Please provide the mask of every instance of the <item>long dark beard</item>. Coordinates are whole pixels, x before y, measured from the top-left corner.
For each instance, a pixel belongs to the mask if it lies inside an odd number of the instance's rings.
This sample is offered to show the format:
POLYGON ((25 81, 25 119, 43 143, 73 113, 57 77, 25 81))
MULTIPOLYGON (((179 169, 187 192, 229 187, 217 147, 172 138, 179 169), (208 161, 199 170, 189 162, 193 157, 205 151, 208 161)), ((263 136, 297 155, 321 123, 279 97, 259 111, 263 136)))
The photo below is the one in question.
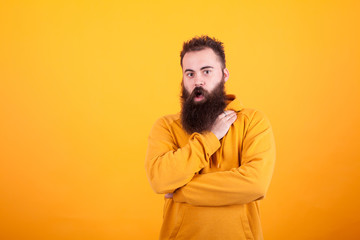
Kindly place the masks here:
POLYGON ((189 135, 195 132, 201 133, 206 131, 210 131, 212 126, 216 119, 224 110, 226 106, 226 96, 225 92, 224 79, 213 89, 214 90, 210 93, 201 87, 195 87, 191 94, 188 92, 182 84, 182 90, 181 101, 182 105, 181 116, 181 122, 184 129, 189 135), (200 102, 194 102, 194 97, 199 94, 202 94, 205 99, 200 102))

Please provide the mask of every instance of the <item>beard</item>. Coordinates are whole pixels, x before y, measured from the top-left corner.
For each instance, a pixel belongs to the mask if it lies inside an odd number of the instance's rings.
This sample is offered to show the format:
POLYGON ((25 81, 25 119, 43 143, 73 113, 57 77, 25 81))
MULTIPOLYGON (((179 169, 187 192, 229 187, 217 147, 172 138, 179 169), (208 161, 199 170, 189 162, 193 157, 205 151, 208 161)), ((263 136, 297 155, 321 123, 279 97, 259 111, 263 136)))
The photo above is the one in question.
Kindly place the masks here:
POLYGON ((181 122, 184 129, 189 135, 195 132, 202 133, 208 131, 210 131, 215 121, 220 114, 225 111, 226 103, 225 82, 223 78, 219 84, 210 92, 209 92, 201 87, 195 87, 191 94, 187 91, 182 82, 182 90, 181 101, 182 105, 181 116, 181 122), (198 96, 203 96, 203 100, 196 102, 194 101, 195 97, 200 97, 198 96))

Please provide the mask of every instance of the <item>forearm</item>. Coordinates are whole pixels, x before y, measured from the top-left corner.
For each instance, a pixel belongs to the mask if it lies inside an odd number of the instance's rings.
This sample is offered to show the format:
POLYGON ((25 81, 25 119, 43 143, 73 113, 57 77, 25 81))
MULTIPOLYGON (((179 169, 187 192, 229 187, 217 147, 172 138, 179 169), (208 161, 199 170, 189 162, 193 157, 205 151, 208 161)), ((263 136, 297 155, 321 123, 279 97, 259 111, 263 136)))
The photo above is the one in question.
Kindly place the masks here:
POLYGON ((220 206, 238 204, 244 204, 261 199, 265 196, 267 190, 270 182, 273 170, 274 162, 269 159, 261 173, 255 171, 253 166, 250 166, 235 168, 229 171, 219 172, 204 174, 200 174, 196 176, 187 184, 176 191, 173 196, 175 202, 185 202, 192 205, 205 206, 220 206))
POLYGON ((250 123, 245 137, 243 141, 241 157, 238 161, 241 161, 241 166, 227 171, 217 172, 205 174, 200 174, 192 179, 189 183, 177 190, 174 194, 174 201, 179 202, 185 202, 193 205, 208 206, 217 206, 248 203, 252 201, 258 200, 264 197, 271 181, 275 163, 275 143, 272 129, 268 120, 262 113, 255 114, 250 123))
POLYGON ((166 145, 160 144, 157 139, 149 139, 149 145, 145 165, 147 175, 151 185, 155 192, 160 193, 169 193, 173 192, 178 188, 183 186, 191 180, 196 173, 209 164, 210 156, 221 146, 215 135, 211 133, 200 134, 195 133, 191 135, 188 143, 181 148, 175 149, 169 149, 166 145))

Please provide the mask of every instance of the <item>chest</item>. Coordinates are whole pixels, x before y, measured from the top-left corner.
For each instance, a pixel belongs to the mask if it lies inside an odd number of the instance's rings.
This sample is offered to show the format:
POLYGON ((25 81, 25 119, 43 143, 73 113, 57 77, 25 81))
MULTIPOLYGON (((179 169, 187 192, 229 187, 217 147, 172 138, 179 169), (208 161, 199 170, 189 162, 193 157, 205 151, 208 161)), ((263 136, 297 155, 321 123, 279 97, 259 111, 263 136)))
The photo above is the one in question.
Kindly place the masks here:
MULTIPOLYGON (((229 170, 233 168, 238 168, 241 164, 241 158, 242 148, 244 136, 244 130, 243 125, 240 121, 236 121, 230 128, 228 132, 220 141, 221 145, 219 149, 210 157, 209 165, 201 170, 200 173, 205 173, 229 170)), ((177 145, 180 148, 188 144, 189 135, 182 131, 175 136, 177 145)))

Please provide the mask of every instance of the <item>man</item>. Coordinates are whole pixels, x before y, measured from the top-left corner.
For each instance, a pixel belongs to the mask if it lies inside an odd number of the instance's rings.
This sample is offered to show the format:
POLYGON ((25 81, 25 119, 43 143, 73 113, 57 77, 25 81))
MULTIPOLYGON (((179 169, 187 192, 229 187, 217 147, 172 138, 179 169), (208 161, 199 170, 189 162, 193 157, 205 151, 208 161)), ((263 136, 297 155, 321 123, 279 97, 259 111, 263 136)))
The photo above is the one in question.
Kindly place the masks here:
POLYGON ((182 104, 181 113, 162 117, 154 124, 149 137, 149 142, 145 163, 146 173, 152 187, 156 193, 165 194, 165 204, 160 239, 197 239, 201 240, 220 239, 263 239, 260 219, 259 200, 263 198, 269 186, 274 167, 275 157, 275 144, 271 126, 267 118, 262 112, 252 109, 244 108, 234 95, 225 95, 224 84, 229 78, 229 72, 226 66, 223 44, 215 39, 207 36, 201 36, 192 39, 184 43, 181 53, 181 63, 183 75, 181 100, 182 104))

